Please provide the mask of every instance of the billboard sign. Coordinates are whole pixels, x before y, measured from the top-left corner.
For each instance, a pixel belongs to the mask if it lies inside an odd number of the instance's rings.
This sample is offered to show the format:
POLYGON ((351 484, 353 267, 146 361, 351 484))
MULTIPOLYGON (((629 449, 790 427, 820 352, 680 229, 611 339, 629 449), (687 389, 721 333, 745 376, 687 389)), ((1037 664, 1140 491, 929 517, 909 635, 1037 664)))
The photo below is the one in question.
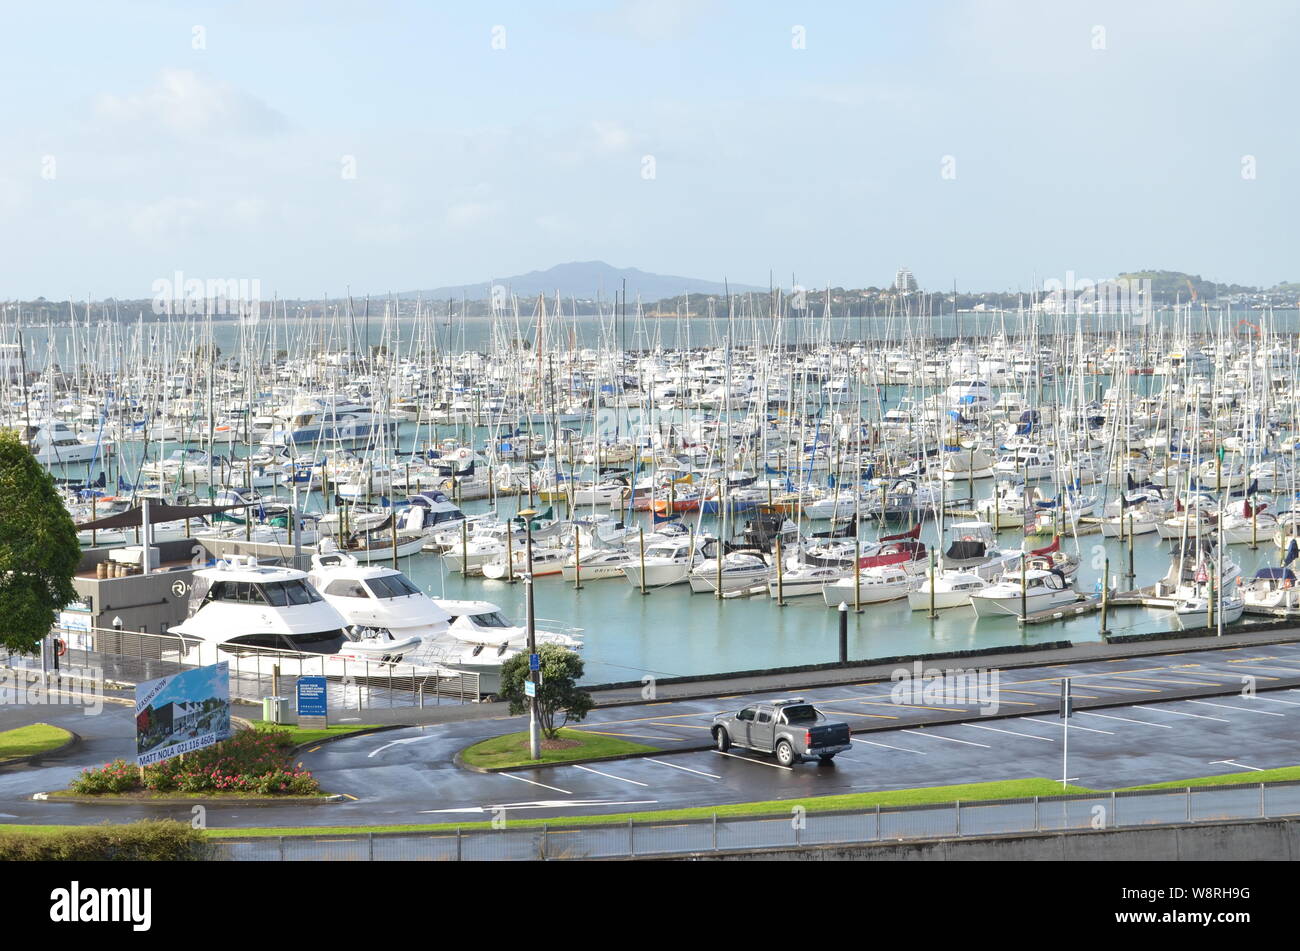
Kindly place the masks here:
POLYGON ((141 766, 151 765, 179 755, 208 747, 230 736, 229 663, 221 663, 138 684, 136 691, 135 715, 136 719, 137 763, 141 766))

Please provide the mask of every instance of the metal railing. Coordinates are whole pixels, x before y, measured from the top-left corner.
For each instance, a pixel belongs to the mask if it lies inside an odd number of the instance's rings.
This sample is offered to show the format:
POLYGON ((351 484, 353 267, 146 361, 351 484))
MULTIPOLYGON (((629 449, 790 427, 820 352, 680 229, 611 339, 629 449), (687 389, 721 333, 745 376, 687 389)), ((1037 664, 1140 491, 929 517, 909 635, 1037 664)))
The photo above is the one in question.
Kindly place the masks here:
MULTIPOLYGON (((229 661, 232 700, 257 703, 267 695, 293 696, 299 676, 325 676, 332 709, 363 709, 381 706, 417 706, 449 700, 464 704, 480 698, 480 674, 449 669, 266 648, 237 653, 219 649, 215 644, 175 636, 103 628, 75 629, 56 627, 50 632, 66 646, 66 652, 57 658, 59 668, 101 671, 105 683, 127 687, 197 667, 229 661)), ((10 655, 1 666, 54 670, 55 658, 47 651, 45 656, 10 655)))
POLYGON ((353 861, 380 860, 545 860, 655 857, 729 851, 979 837, 1006 834, 1121 829, 1300 815, 1300 782, 1215 786, 1012 799, 832 812, 802 812, 796 803, 790 813, 750 817, 713 817, 698 819, 574 826, 559 819, 544 826, 512 827, 507 820, 500 829, 457 829, 420 833, 360 833, 336 836, 311 835, 214 839, 214 859, 231 861, 324 860, 353 861))

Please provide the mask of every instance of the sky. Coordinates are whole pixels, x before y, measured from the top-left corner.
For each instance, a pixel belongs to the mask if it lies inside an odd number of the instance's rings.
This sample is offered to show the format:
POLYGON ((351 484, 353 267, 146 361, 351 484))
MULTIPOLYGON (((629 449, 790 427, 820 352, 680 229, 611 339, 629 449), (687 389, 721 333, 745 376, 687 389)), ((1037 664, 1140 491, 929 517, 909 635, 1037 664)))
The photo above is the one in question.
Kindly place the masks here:
POLYGON ((1293 103, 1300 23, 1287 2, 958 0, 797 4, 744 0, 639 0, 457 3, 252 0, 209 2, 9 2, 0 49, 0 299, 149 298, 158 279, 259 280, 262 299, 395 292, 493 279, 579 259, 712 280, 858 287, 887 284, 904 264, 927 290, 1030 290, 1067 277, 1101 279, 1129 269, 1165 268, 1253 286, 1300 279, 1290 248, 1300 202, 1300 130, 1293 103))

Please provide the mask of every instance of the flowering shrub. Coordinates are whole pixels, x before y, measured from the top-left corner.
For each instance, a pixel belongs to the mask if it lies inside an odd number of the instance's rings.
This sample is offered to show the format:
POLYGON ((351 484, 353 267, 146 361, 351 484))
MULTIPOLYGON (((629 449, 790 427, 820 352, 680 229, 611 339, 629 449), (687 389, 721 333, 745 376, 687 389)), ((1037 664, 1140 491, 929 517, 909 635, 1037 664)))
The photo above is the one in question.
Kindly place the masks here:
POLYGON ((283 794, 310 795, 320 792, 319 784, 308 771, 285 766, 285 759, 294 745, 287 732, 246 730, 236 732, 225 742, 144 768, 142 781, 139 768, 120 759, 99 768, 85 770, 69 787, 78 794, 116 793, 145 788, 157 791, 204 792, 211 791, 252 792, 269 795, 283 794))

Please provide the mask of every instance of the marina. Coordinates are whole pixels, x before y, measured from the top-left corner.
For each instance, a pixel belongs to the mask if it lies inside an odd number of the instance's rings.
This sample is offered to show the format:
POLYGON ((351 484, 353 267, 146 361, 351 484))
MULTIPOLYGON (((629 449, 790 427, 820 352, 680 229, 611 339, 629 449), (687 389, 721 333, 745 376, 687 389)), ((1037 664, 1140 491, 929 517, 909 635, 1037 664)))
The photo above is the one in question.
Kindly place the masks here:
MULTIPOLYGON (((621 299, 592 316, 559 299, 481 319, 395 302, 383 317, 266 315, 250 322, 181 317, 125 323, 74 305, 69 325, 5 328, 8 354, 18 349, 26 372, 5 378, 3 424, 21 428, 62 485, 75 521, 84 525, 150 497, 155 504, 245 504, 248 508, 150 526, 152 539, 193 539, 208 560, 242 558, 309 569, 314 552, 339 550, 358 563, 396 566, 425 596, 488 603, 522 624, 530 539, 537 614, 580 634, 586 682, 597 684, 818 664, 836 659, 836 606, 848 606, 851 657, 907 656, 1100 637, 1131 634, 1294 616, 1290 595, 1234 597, 1242 586, 1281 588, 1251 579, 1288 570, 1295 491, 1295 311, 1271 312, 1244 335, 1228 311, 1157 313, 1137 329, 1102 314, 1091 327, 1041 312, 928 315, 903 312, 863 319, 791 311, 776 291, 764 302, 737 296, 707 317, 649 318, 621 299), (1186 585, 1157 589, 1171 571, 1182 571, 1186 585)), ((139 543, 129 530, 81 532, 85 547, 139 543)))

